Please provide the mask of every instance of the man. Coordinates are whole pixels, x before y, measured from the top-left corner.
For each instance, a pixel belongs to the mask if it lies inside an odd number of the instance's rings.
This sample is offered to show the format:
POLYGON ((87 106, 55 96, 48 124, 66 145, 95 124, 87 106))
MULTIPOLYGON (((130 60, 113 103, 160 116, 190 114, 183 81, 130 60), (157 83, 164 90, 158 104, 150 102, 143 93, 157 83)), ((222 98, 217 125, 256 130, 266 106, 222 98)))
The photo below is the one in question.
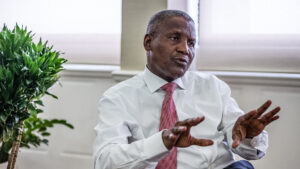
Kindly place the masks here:
POLYGON ((122 82, 105 92, 99 103, 100 121, 96 127, 97 135, 94 147, 95 169, 133 168, 138 169, 176 169, 202 169, 210 168, 214 169, 231 168, 252 168, 251 164, 245 161, 235 162, 232 153, 233 152, 249 160, 261 158, 265 154, 268 144, 267 134, 263 129, 273 121, 279 118, 277 114, 281 108, 278 107, 267 113, 263 114, 272 102, 268 101, 259 108, 244 114, 230 95, 230 89, 226 84, 214 76, 200 73, 187 71, 194 57, 196 38, 194 23, 190 16, 181 11, 173 10, 166 10, 155 14, 149 22, 143 44, 147 54, 147 63, 145 71, 132 78, 122 82))

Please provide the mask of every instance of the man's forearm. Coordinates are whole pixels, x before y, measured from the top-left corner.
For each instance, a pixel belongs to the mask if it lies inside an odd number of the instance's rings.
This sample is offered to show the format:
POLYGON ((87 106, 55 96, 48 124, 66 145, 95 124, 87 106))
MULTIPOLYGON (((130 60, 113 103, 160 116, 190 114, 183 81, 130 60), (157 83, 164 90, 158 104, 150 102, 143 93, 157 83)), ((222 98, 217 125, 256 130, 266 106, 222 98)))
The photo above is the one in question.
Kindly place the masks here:
POLYGON ((95 169, 101 169, 124 168, 124 169, 131 168, 136 168, 134 167, 143 168, 148 168, 152 165, 154 169, 157 162, 166 155, 168 154, 168 151, 164 145, 161 138, 161 131, 152 136, 151 137, 136 141, 129 144, 121 143, 110 143, 104 146, 95 153, 95 169))

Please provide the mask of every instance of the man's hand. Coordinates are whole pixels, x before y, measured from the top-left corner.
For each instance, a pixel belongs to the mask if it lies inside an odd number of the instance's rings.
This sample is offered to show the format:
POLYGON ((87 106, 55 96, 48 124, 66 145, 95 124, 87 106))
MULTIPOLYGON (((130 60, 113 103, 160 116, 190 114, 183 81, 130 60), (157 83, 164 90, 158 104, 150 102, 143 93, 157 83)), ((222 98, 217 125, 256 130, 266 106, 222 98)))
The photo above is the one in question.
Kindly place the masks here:
POLYGON ((268 124, 278 119, 280 117, 276 114, 280 111, 280 107, 277 107, 262 116, 263 113, 268 109, 272 102, 269 100, 266 102, 260 107, 256 110, 251 111, 243 116, 239 117, 234 126, 232 132, 232 139, 234 140, 232 146, 234 148, 239 147, 237 146, 241 143, 239 142, 243 140, 246 138, 252 138, 260 134, 268 124))
POLYGON ((187 147, 192 145, 207 146, 214 144, 212 140, 204 139, 197 139, 190 135, 190 130, 192 126, 195 126, 202 122, 204 119, 204 117, 197 117, 195 118, 190 118, 183 121, 180 121, 176 122, 175 126, 167 130, 163 131, 162 135, 163 141, 165 145, 169 150, 172 149, 173 146, 180 147, 187 147))

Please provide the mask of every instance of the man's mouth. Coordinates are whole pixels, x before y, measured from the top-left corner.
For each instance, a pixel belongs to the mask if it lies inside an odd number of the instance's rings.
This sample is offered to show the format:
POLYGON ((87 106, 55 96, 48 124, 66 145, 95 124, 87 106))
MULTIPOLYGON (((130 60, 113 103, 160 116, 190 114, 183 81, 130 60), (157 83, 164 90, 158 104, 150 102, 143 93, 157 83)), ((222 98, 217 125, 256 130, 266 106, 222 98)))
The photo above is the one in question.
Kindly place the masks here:
POLYGON ((179 58, 174 58, 174 62, 180 66, 187 66, 188 62, 188 58, 184 57, 179 57, 181 58, 177 57, 179 58))

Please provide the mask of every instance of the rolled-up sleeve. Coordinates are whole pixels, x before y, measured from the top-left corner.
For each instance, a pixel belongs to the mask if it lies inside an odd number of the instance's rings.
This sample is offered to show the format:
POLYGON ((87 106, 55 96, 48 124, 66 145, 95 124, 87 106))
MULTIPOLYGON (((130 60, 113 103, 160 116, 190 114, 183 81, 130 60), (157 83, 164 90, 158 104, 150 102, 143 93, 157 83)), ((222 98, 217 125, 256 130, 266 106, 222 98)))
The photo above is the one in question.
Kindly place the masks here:
POLYGON ((237 148, 232 148, 233 139, 232 138, 232 130, 234 125, 236 121, 240 116, 244 115, 244 113, 239 107, 235 100, 231 97, 231 91, 229 87, 225 82, 219 81, 220 83, 219 88, 222 100, 223 106, 223 114, 222 121, 220 127, 220 128, 225 134, 228 145, 233 152, 248 160, 254 160, 259 159, 264 156, 267 150, 268 146, 268 135, 266 131, 263 131, 262 133, 255 137, 251 139, 244 139, 237 148))
POLYGON ((95 128, 97 135, 94 144, 94 168, 96 169, 129 168, 154 168, 159 160, 163 157, 169 153, 162 140, 162 132, 159 132, 147 138, 144 137, 142 131, 140 127, 133 117, 127 112, 122 102, 117 99, 104 96, 100 101, 98 106, 100 121, 95 128))

